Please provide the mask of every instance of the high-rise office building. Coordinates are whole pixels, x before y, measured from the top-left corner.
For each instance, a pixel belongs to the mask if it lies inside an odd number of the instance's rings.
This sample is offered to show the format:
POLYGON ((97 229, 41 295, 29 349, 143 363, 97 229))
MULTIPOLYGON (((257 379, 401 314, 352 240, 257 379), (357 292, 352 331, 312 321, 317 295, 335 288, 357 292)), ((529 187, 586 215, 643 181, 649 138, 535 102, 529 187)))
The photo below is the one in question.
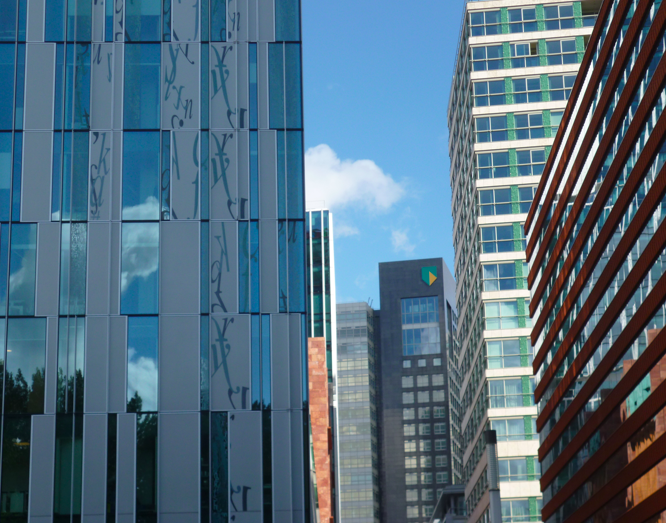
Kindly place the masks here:
POLYGON ((0 520, 8 522, 84 521, 151 522, 289 522, 310 520, 307 472, 307 380, 300 20, 299 0, 75 1, 4 1, 0 18, 0 341, 3 380, 0 473, 0 520))
POLYGON ((448 355, 453 343, 453 324, 455 320, 455 281, 441 258, 440 258, 386 263, 379 263, 380 295, 381 310, 379 314, 381 378, 380 417, 382 522, 386 523, 429 522, 443 487, 452 483, 453 474, 452 451, 455 447, 452 410, 457 405, 450 401, 448 355))
POLYGON ((456 295, 460 349, 459 358, 463 479, 470 523, 488 520, 487 459, 482 431, 493 428, 497 432, 503 517, 509 522, 538 520, 541 503, 536 419, 533 391, 531 331, 523 225, 559 125, 597 14, 600 0, 566 1, 550 0, 491 0, 466 2, 457 59, 451 89, 448 117, 455 255, 456 295))
POLYGON ((535 397, 538 402, 539 456, 542 465, 543 521, 550 523, 666 522, 666 329, 666 142, 666 57, 666 4, 657 0, 604 0, 601 9, 551 153, 526 222, 528 237, 529 281, 532 294, 534 365, 537 381, 535 397))
POLYGON ((337 449, 339 513, 339 523, 377 523, 381 522, 380 503, 380 462, 378 428, 378 398, 380 391, 380 356, 378 320, 372 308, 366 302, 337 304, 337 375, 336 380, 338 431, 335 443, 337 449))

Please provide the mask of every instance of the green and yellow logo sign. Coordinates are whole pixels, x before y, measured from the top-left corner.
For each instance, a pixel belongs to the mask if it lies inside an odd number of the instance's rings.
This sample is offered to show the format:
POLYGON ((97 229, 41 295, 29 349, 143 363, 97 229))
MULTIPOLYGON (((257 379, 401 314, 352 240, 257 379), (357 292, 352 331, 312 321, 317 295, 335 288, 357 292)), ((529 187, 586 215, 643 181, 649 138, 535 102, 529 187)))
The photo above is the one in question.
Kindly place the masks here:
POLYGON ((430 267, 422 267, 422 280, 429 286, 433 284, 437 279, 437 267, 434 266, 430 267))

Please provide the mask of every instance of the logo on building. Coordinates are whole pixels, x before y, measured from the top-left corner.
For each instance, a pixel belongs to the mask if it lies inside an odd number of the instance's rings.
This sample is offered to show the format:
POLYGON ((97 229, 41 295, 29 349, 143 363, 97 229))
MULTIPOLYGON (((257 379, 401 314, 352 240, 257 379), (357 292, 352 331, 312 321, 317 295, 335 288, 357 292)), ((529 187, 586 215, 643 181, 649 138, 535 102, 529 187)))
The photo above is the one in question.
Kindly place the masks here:
POLYGON ((429 286, 435 282, 437 278, 437 267, 433 266, 434 267, 422 267, 422 280, 429 286))

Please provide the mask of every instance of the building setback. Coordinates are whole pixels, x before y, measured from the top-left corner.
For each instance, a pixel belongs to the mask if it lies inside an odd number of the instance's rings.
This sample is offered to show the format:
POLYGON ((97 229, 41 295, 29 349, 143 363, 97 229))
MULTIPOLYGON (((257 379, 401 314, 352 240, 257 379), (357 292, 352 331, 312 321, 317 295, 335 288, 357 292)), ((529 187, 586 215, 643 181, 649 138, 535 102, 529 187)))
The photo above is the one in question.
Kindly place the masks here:
POLYGON ((163 522, 310 522, 307 440, 307 373, 300 9, 299 0, 119 1, 115 2, 4 2, 0 22, 0 344, 3 380, 0 471, 0 520, 10 522, 72 521, 163 522))
POLYGON ((470 523, 487 522, 489 502, 484 431, 491 428, 497 431, 502 511, 507 522, 538 520, 541 502, 536 421, 537 411, 533 398, 531 327, 523 226, 572 88, 599 6, 600 0, 564 1, 487 0, 465 2, 457 61, 452 82, 448 116, 455 256, 456 300, 458 312, 462 479, 470 523))
POLYGON ((529 280, 532 296, 534 366, 537 382, 535 397, 540 409, 537 424, 540 434, 539 458, 542 466, 543 522, 566 523, 666 522, 666 395, 666 330, 666 223, 666 146, 664 139, 666 128, 666 58, 666 4, 656 0, 604 0, 598 19, 535 198, 525 224, 528 234, 527 255, 530 262, 529 280))
POLYGON ((381 413, 380 422, 382 521, 386 523, 401 523, 405 521, 429 522, 442 489, 452 483, 452 422, 448 361, 448 355, 453 343, 453 330, 449 327, 455 320, 454 292, 455 283, 442 258, 379 264, 381 311, 379 315, 381 366, 381 413))

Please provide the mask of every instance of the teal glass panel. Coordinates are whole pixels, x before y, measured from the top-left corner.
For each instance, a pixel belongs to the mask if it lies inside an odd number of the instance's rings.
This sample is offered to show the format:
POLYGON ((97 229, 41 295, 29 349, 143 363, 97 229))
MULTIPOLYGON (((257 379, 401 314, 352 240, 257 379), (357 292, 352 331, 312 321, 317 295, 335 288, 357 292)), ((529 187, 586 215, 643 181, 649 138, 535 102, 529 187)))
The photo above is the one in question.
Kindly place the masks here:
MULTIPOLYGON (((0 316, 5 316, 7 311, 7 274, 9 263, 9 224, 0 224, 0 316)), ((0 354, 1 358, 4 354, 4 350, 0 354)))
POLYGON ((17 66, 16 70, 15 93, 15 110, 14 114, 15 118, 14 122, 16 130, 23 130, 23 124, 24 99, 25 85, 25 44, 19 44, 17 47, 17 55, 16 60, 17 66))
POLYGON ((126 40, 132 42, 159 42, 161 39, 162 9, 161 0, 133 0, 130 2, 125 2, 126 40))
POLYGON ((136 466, 136 523, 157 523, 157 459, 158 443, 157 439, 158 419, 157 414, 143 414, 137 416, 137 443, 136 466))
POLYGON ((89 132, 75 132, 71 134, 73 141, 72 166, 72 175, 71 173, 72 184, 70 189, 71 193, 71 219, 81 221, 87 220, 88 214, 88 179, 89 157, 89 132))
POLYGON ((210 24, 211 28, 210 41, 217 42, 222 42, 226 41, 226 0, 210 0, 211 4, 210 13, 210 24))
MULTIPOLYGON (((76 57, 74 83, 74 97, 73 101, 74 113, 73 129, 90 129, 90 123, 91 78, 91 46, 88 44, 77 44, 75 47, 76 57)), ((79 4, 84 3, 79 0, 79 4)))
POLYGON ((30 456, 31 416, 13 416, 4 418, 3 426, 1 491, 0 508, 0 518, 3 522, 16 523, 28 523, 28 509, 29 503, 28 496, 30 484, 30 456))
POLYGON ((304 256, 305 250, 304 233, 304 225, 302 221, 294 221, 288 223, 288 245, 289 267, 289 312, 305 312, 305 261, 304 256))
POLYGON ((69 132, 65 132, 62 136, 63 141, 62 154, 63 159, 62 164, 62 175, 61 214, 60 219, 65 220, 70 220, 71 216, 71 183, 73 163, 73 157, 72 153, 73 143, 73 133, 69 132))
POLYGON ((277 151, 277 165, 278 219, 287 219, 287 214, 286 169, 286 131, 276 131, 277 151))
POLYGON ((260 269, 259 246, 259 222, 250 222, 250 288, 251 296, 250 300, 251 312, 260 312, 260 269))
POLYGON ((124 109, 124 129, 160 129, 160 44, 125 44, 124 109))
POLYGON ((46 347, 46 318, 13 318, 8 320, 7 331, 7 346, 4 414, 25 413, 38 414, 44 412, 44 399, 46 347))
POLYGON ((83 439, 83 415, 57 414, 56 420, 54 503, 54 522, 69 522, 71 517, 80 518, 81 510, 82 475, 83 439))
POLYGON ((252 410, 260 410, 261 406, 261 323, 259 315, 251 315, 251 384, 252 410))
POLYGON ((201 222, 200 227, 201 262, 200 263, 200 287, 201 291, 200 296, 200 312, 203 314, 208 314, 210 301, 209 292, 210 289, 209 284, 209 222, 201 222))
POLYGON ((22 148, 23 134, 17 131, 14 135, 13 157, 12 188, 12 221, 16 222, 20 221, 21 193, 22 152, 22 148))
MULTIPOLYGON (((93 0, 76 0, 76 42, 91 42, 92 22, 92 10, 93 0)), ((136 0, 132 2, 127 2, 125 9, 127 13, 127 6, 132 5, 136 0)))
POLYGON ((87 248, 87 223, 82 223, 62 224, 61 245, 60 286, 60 315, 85 315, 86 288, 87 248))
POLYGON ((10 132, 0 133, 0 221, 9 221, 10 215, 10 195, 12 168, 12 137, 10 132))
POLYGON ((250 265, 249 222, 238 221, 238 239, 239 267, 238 271, 239 279, 239 312, 243 313, 250 312, 250 265))
POLYGON ((301 44, 291 43, 284 46, 285 80, 285 105, 286 127, 292 129, 297 129, 302 128, 302 90, 301 67, 301 44))
POLYGON ((171 42, 171 13, 172 12, 171 5, 171 0, 163 0, 162 11, 162 40, 165 42, 171 42))
POLYGON ((113 30, 114 6, 114 2, 105 2, 105 8, 104 23, 105 33, 104 40, 107 42, 112 42, 114 37, 113 30))
POLYGON ((271 406, 271 345, 270 328, 271 326, 270 315, 266 314, 261 314, 261 358, 262 362, 261 367, 262 379, 261 377, 262 391, 262 408, 270 410, 271 406))
POLYGON ((0 41, 7 41, 14 42, 16 39, 16 26, 17 0, 0 0, 0 12, 3 14, 0 18, 0 41))
POLYGON ((60 318, 58 334, 58 365, 57 388, 57 412, 83 412, 84 386, 85 325, 85 318, 68 317, 70 318, 60 318))
MULTIPOLYGON (((0 130, 12 130, 14 98, 14 91, 15 55, 16 47, 12 44, 0 44, 0 84, 3 87, 0 91, 0 130)), ((3 184, 0 180, 0 188, 3 184)))
POLYGON ((268 44, 269 76, 269 127, 272 129, 281 129, 285 127, 285 117, 284 96, 285 92, 284 77, 284 48, 283 44, 268 44))
POLYGON ((249 100, 249 113, 250 129, 258 129, 258 97, 257 74, 257 44, 251 43, 249 45, 249 100))
MULTIPOLYGON (((209 45, 204 43, 205 44, 201 44, 201 95, 200 100, 201 108, 200 106, 201 114, 201 129, 209 129, 209 50, 210 52, 209 45)), ((208 148, 206 148, 206 158, 208 154, 208 148)), ((203 156, 203 149, 202 151, 202 158, 203 156)))
POLYGON ((37 224, 18 224, 14 223, 11 228, 10 278, 8 312, 9 316, 33 316, 35 311, 36 247, 37 224))
POLYGON ((26 35, 27 13, 27 0, 19 0, 19 6, 18 29, 18 42, 26 42, 26 35))
POLYGON ((56 44, 55 78, 54 115, 54 130, 63 130, 63 92, 66 75, 65 66, 65 56, 66 48, 64 44, 56 44))
POLYGON ((226 412, 212 412, 210 416, 211 458, 211 469, 210 473, 211 481, 211 523, 229 523, 229 512, 228 501, 229 495, 228 456, 228 416, 226 412))
POLYGON ((258 131, 252 131, 249 133, 250 157, 250 218, 254 220, 259 219, 259 176, 258 143, 258 131))
POLYGON ((289 306, 288 299, 289 290, 288 285, 288 258, 287 235, 287 222, 281 219, 278 223, 278 253, 279 275, 279 312, 289 312, 288 307, 289 306))
POLYGON ((121 289, 121 314, 158 314, 159 256, 159 222, 152 223, 122 223, 121 289))
POLYGON ((53 150, 52 173, 52 180, 51 217, 51 221, 60 221, 61 185, 62 163, 62 132, 53 132, 53 150))
POLYGON ((287 160, 287 217, 291 220, 295 219, 302 220, 304 217, 304 183, 303 160, 304 156, 303 149, 303 133, 300 131, 286 131, 287 160))
POLYGON ((128 317, 128 334, 127 399, 129 412, 138 412, 157 411, 158 385, 158 317, 128 317))
MULTIPOLYGON (((123 220, 158 220, 160 216, 160 132, 138 132, 136 133, 124 133, 123 162, 123 205, 122 216, 123 220)), ((167 184, 166 192, 168 197, 168 174, 166 174, 167 184)), ((169 206, 168 200, 162 205, 169 206)))
POLYGON ((201 219, 205 221, 209 219, 209 158, 209 131, 201 131, 201 212, 201 219))
POLYGON ((210 22, 209 15, 209 0, 201 0, 201 42, 209 42, 209 26, 210 22))
POLYGON ((299 0, 276 0, 275 4, 276 28, 276 41, 300 41, 300 4, 299 0))
MULTIPOLYGON (((162 131, 161 155, 160 176, 161 206, 161 220, 170 220, 170 172, 171 150, 170 145, 171 135, 170 131, 162 131)), ((150 192, 150 184, 152 179, 151 166, 148 161, 150 158, 142 157, 140 146, 134 152, 138 159, 143 160, 143 165, 145 169, 138 170, 131 166, 127 171, 129 176, 134 175, 139 182, 134 185, 139 189, 138 193, 145 192, 145 200, 141 194, 136 198, 137 190, 127 194, 130 201, 138 201, 133 205, 141 205, 141 201, 147 201, 151 198, 150 192)), ((146 141, 150 142, 152 133, 141 133, 146 141)), ((145 219, 155 219, 151 215, 145 219)), ((146 208, 146 215, 150 214, 146 208)))
POLYGON ((201 494, 201 502, 200 507, 201 521, 207 523, 211 521, 210 516, 210 460, 210 412, 201 412, 200 421, 200 432, 201 436, 200 443, 200 456, 201 478, 200 490, 201 494))
POLYGON ((209 371, 209 316, 203 314, 200 318, 200 391, 201 399, 200 403, 202 412, 210 409, 210 397, 209 392, 210 388, 209 371))

